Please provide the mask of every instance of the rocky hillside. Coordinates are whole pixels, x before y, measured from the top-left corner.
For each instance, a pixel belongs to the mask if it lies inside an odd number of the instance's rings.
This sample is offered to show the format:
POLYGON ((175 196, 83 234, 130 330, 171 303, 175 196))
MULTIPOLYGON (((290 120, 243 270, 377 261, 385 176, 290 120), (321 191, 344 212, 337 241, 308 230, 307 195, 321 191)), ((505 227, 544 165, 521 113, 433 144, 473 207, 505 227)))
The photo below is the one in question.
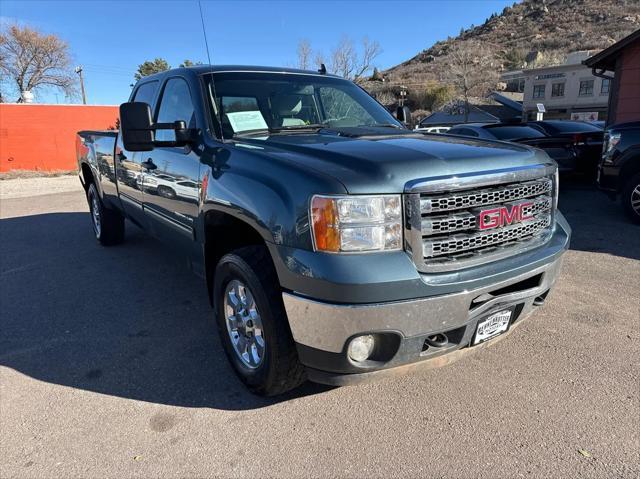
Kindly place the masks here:
POLYGON ((487 67, 499 72, 518 68, 541 66, 562 62, 568 52, 580 50, 599 50, 605 48, 640 27, 640 0, 524 0, 487 19, 484 24, 461 31, 459 36, 438 42, 409 60, 382 73, 392 83, 405 83, 413 86, 442 79, 441 71, 447 67, 447 53, 458 45, 469 42, 482 44, 493 56, 487 67))

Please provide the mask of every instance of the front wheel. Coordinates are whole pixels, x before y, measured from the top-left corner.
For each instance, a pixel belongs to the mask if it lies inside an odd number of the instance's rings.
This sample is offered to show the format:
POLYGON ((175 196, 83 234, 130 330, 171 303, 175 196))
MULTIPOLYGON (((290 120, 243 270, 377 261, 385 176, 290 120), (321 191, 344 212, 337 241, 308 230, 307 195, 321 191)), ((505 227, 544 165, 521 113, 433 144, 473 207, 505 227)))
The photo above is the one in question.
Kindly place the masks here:
POLYGON ((305 379, 304 367, 299 362, 278 285, 278 279, 266 248, 262 246, 253 246, 239 249, 222 257, 216 268, 213 289, 214 305, 218 330, 227 356, 238 376, 251 391, 260 395, 270 396, 283 393, 300 385, 305 379))
POLYGON ((640 223, 640 173, 638 173, 629 180, 625 185, 622 191, 621 200, 626 213, 631 220, 637 223, 640 223))

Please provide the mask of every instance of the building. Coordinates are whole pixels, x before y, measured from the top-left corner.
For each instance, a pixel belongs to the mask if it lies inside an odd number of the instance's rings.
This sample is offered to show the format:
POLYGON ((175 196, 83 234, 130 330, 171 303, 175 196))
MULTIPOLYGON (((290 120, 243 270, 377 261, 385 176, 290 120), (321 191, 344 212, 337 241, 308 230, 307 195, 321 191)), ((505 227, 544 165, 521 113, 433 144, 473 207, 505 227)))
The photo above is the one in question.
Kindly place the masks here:
POLYGON ((527 70, 507 72, 502 75, 502 81, 506 83, 508 91, 523 91, 523 114, 525 119, 535 119, 539 104, 543 105, 546 112, 543 118, 551 119, 603 120, 607 118, 609 90, 611 86, 611 80, 599 77, 593 74, 591 70, 580 62, 588 56, 590 52, 575 52, 568 55, 564 64, 527 70))
MULTIPOLYGON (((486 98, 470 98, 469 111, 467 117, 467 122, 472 123, 490 123, 510 121, 521 121, 522 107, 521 103, 513 99, 511 94, 502 92, 494 92, 486 98)), ((453 126, 465 122, 464 107, 464 103, 459 101, 452 103, 422 119, 419 123, 419 127, 438 126, 453 126)))
POLYGON ((592 69, 593 74, 602 79, 612 81, 608 104, 609 110, 608 124, 640 120, 640 29, 583 62, 592 69))

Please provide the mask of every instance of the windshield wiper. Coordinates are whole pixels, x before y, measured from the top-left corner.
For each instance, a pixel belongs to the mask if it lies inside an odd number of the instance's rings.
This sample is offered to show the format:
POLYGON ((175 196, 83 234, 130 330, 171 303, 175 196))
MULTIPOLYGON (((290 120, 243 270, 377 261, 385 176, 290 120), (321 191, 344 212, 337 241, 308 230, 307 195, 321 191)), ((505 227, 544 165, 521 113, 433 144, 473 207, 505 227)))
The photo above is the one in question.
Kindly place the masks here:
POLYGON ((267 135, 270 133, 270 129, 266 128, 260 128, 262 129, 257 129, 247 130, 236 132, 233 133, 233 137, 245 136, 260 135, 267 135))
POLYGON ((305 124, 303 125, 288 125, 269 129, 270 132, 295 131, 298 130, 316 130, 320 129, 327 128, 327 126, 323 124, 305 124))

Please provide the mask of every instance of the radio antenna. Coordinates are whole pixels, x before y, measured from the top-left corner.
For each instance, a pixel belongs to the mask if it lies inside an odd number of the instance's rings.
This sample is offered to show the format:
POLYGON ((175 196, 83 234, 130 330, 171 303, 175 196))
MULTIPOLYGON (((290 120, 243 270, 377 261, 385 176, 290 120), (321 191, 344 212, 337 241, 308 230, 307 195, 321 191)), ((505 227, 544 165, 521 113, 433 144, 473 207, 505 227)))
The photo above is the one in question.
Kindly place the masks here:
POLYGON ((201 0, 198 0, 199 11, 201 19, 201 21, 203 32, 204 39, 207 55, 209 65, 211 66, 211 60, 210 51, 207 38, 206 31, 203 14, 201 4, 201 0))
POLYGON ((201 0, 198 0, 198 4, 202 27, 204 40, 206 49, 208 62, 210 67, 211 79, 211 87, 213 95, 212 102, 214 112, 218 114, 218 119, 220 130, 220 138, 224 141, 223 133, 222 128, 222 113, 216 104, 217 95, 215 89, 215 83, 213 77, 213 66, 211 60, 210 48, 209 48, 205 25, 203 13, 201 4, 201 0))

